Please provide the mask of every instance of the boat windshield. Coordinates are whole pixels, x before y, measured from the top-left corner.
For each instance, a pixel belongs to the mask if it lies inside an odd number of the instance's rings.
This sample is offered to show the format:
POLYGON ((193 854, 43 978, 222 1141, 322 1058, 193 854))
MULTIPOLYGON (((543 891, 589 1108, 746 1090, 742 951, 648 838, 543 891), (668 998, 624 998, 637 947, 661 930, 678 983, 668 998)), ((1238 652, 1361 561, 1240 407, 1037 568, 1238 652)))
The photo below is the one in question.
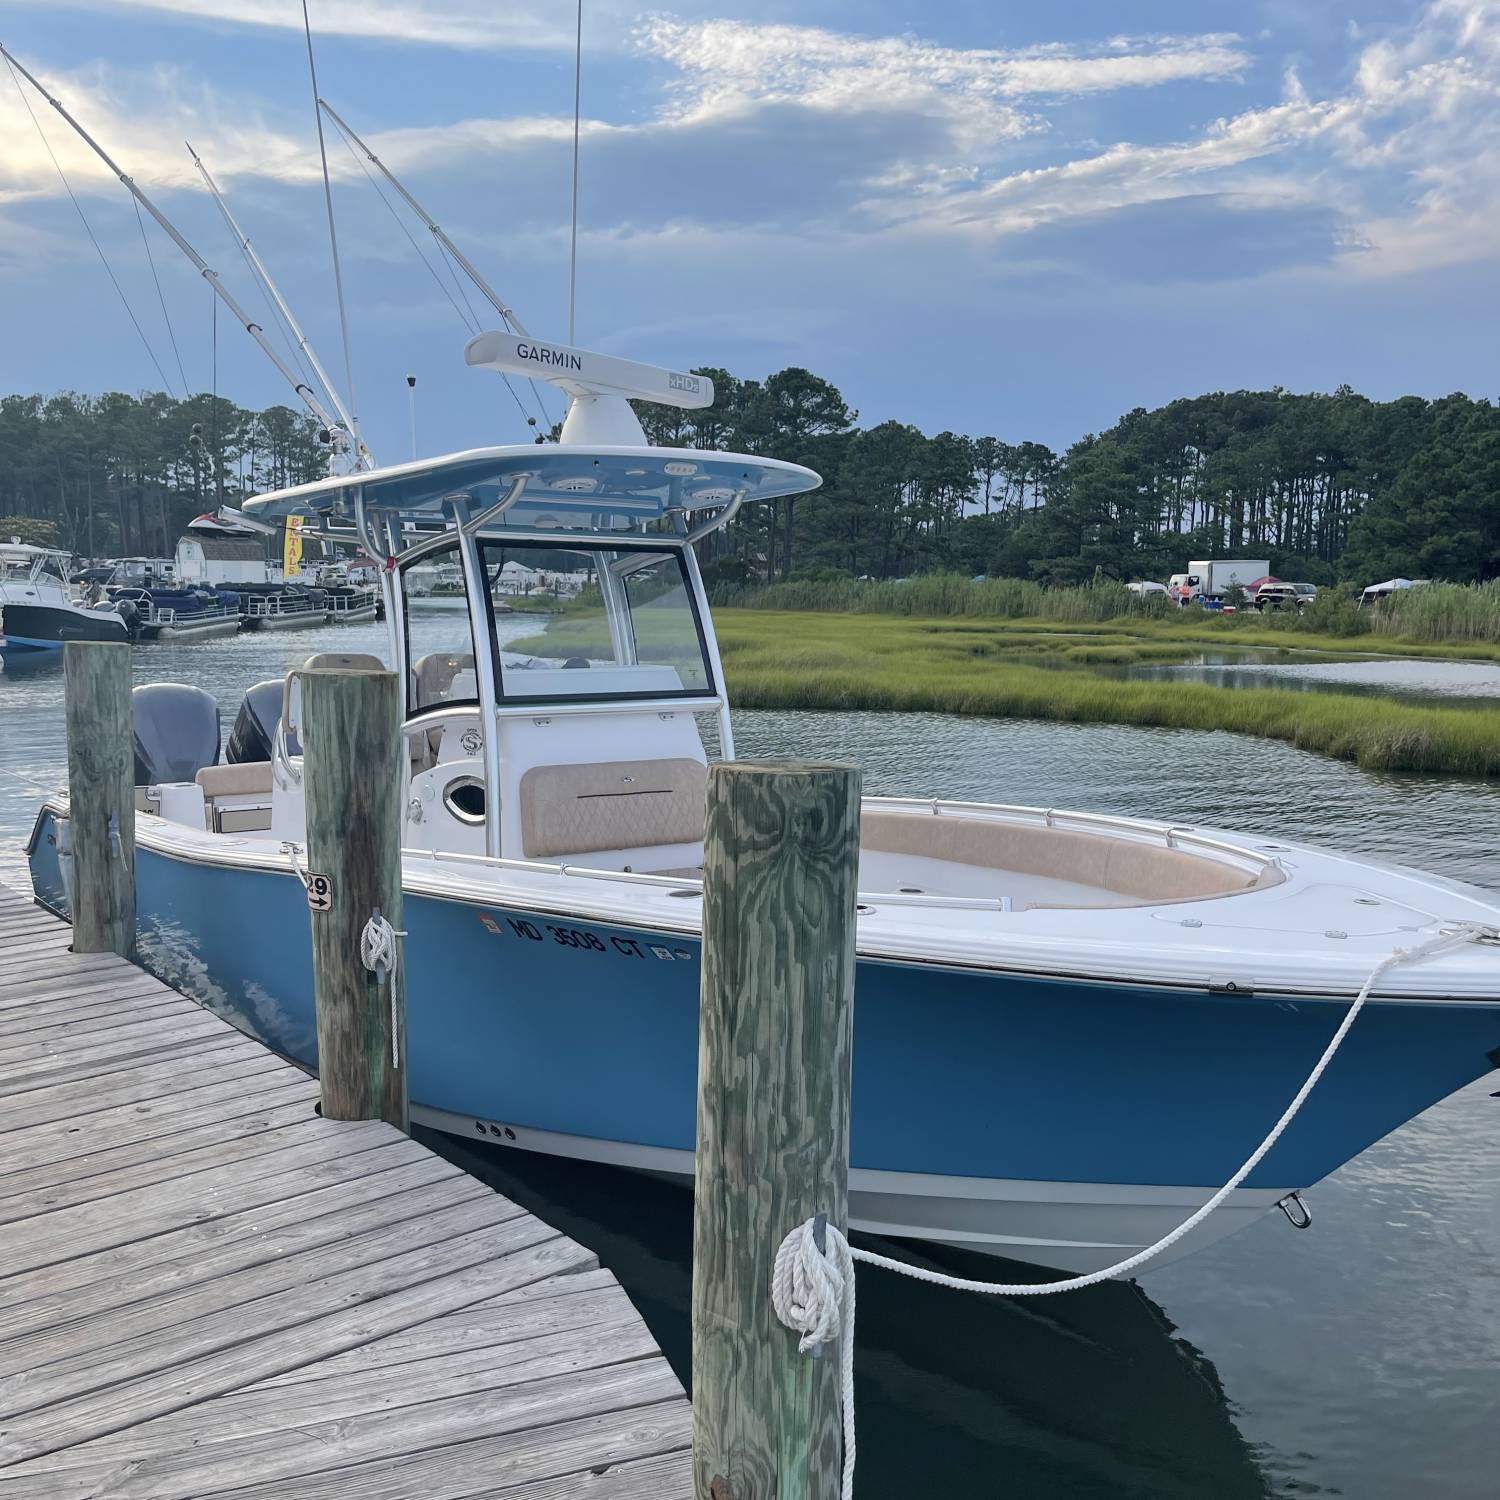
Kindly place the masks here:
POLYGON ((0 582, 16 583, 29 581, 46 582, 57 584, 66 582, 61 562, 49 554, 35 555, 0 555, 0 582))
POLYGON ((681 551, 635 546, 572 548, 518 543, 492 537, 480 543, 480 555, 495 615, 500 697, 505 701, 608 700, 706 695, 715 692, 707 648, 681 551))

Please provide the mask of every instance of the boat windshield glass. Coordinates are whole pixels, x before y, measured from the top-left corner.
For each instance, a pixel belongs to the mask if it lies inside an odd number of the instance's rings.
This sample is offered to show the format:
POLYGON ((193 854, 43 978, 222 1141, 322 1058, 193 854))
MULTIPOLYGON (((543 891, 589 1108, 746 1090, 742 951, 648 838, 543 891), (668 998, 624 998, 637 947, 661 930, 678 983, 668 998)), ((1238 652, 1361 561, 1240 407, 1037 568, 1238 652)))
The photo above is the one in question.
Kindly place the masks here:
POLYGON ((657 698, 706 695, 714 691, 705 640, 683 558, 678 551, 638 547, 568 548, 517 543, 493 538, 480 543, 480 555, 495 616, 500 697, 505 701, 657 698))
POLYGON ((403 599, 406 615, 406 636, 411 661, 407 681, 409 714, 460 703, 478 704, 475 654, 457 544, 412 567, 404 574, 403 599))
POLYGON ((65 575, 60 560, 50 555, 12 555, 8 557, 0 556, 0 581, 11 582, 33 581, 57 584, 65 582, 65 575))

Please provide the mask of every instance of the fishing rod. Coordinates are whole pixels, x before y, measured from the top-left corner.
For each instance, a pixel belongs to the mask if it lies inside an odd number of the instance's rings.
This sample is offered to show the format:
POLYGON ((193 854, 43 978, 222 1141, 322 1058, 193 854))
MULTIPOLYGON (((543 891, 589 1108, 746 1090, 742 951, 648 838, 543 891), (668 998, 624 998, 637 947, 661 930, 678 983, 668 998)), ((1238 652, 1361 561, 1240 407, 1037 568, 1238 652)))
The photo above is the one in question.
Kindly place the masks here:
POLYGON ((447 250, 473 283, 517 334, 530 338, 529 331, 445 232, 379 158, 326 100, 319 98, 318 103, 340 129, 399 194, 443 248, 447 250))
MULTIPOLYGON (((355 427, 352 419, 305 333, 246 234, 232 214, 224 197, 206 166, 189 142, 184 143, 215 202, 227 226, 241 248, 252 268, 287 324, 297 344, 335 408, 344 427, 352 433, 355 427)), ((358 451, 368 456, 363 440, 358 439, 358 451)))
POLYGON ((329 445, 337 451, 352 442, 356 445, 355 463, 361 470, 374 467, 370 453, 349 428, 331 416, 310 386, 287 364, 266 337, 263 328, 254 321, 222 283, 218 275, 153 202, 57 98, 49 94, 43 84, 0 43, 0 53, 62 117, 170 237, 216 293, 322 425, 329 445))

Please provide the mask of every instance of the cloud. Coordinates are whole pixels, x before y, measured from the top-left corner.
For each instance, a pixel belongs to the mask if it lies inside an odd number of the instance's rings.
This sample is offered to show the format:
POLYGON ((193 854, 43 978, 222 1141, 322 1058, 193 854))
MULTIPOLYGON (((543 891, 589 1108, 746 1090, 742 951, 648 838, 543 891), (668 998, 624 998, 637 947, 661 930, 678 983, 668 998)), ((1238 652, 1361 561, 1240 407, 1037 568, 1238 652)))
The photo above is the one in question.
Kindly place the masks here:
POLYGON ((697 108, 725 96, 747 99, 798 97, 823 107, 842 107, 883 90, 954 94, 968 100, 1081 94, 1157 85, 1187 79, 1238 78, 1250 61, 1233 34, 1213 34, 1190 37, 1116 38, 1088 50, 1059 44, 1014 51, 948 48, 911 36, 863 37, 803 26, 726 21, 690 22, 660 14, 646 19, 636 33, 640 49, 677 65, 697 108))
MULTIPOLYGON (((358 37, 379 41, 441 46, 461 50, 495 50, 505 48, 572 48, 574 35, 571 8, 552 0, 526 0, 502 6, 490 0, 443 0, 437 4, 419 0, 309 0, 313 25, 317 35, 358 37)), ((68 0, 71 8, 103 12, 156 13, 204 23, 302 31, 302 12, 295 0, 68 0)), ((623 37, 628 8, 617 0, 592 0, 589 18, 592 42, 603 45, 623 37)))
POLYGON ((1310 99, 1295 70, 1285 74, 1282 101, 1215 120, 1191 138, 1165 143, 1122 142, 1051 165, 943 184, 923 201, 919 216, 897 199, 872 198, 865 207, 886 226, 1010 235, 1070 221, 1097 223, 1100 214, 1201 195, 1250 207, 1318 202, 1344 215, 1342 230, 1330 238, 1329 262, 1362 275, 1384 275, 1478 259, 1500 249, 1500 0, 1439 0, 1424 9, 1406 32, 1369 42, 1351 61, 1348 87, 1323 99, 1310 99))
MULTIPOLYGON (((1119 139, 1103 147, 1077 140, 1079 112, 1097 130, 1101 98, 1193 82, 1213 90, 1172 94, 1175 118, 1265 67, 1235 35, 1130 37, 1012 50, 948 47, 913 36, 856 36, 808 26, 647 16, 629 28, 624 0, 610 0, 612 23, 646 61, 652 94, 629 94, 612 119, 583 120, 586 229, 601 240, 652 239, 681 246, 693 233, 785 233, 850 249, 952 239, 992 264, 1067 267, 1070 225, 1077 227, 1076 261, 1096 265, 1112 214, 1131 245, 1166 244, 1176 214, 1208 259, 1214 226, 1251 225, 1268 269, 1322 267, 1367 277, 1475 260, 1500 248, 1500 0, 1433 0, 1405 26, 1348 38, 1340 82, 1311 92, 1293 66, 1284 70, 1279 99, 1224 113, 1168 139, 1119 139)), ((223 180, 248 175, 295 189, 318 181, 305 120, 268 116, 254 98, 219 91, 172 67, 135 74, 101 67, 46 79, 145 184, 196 186, 178 141, 187 132, 223 180)), ((463 202, 469 231, 515 257, 554 255, 569 164, 572 118, 533 114, 368 132, 369 143, 403 178, 463 202), (505 203, 503 232, 485 205, 505 203)), ((14 97, 0 100, 0 127, 13 147, 0 162, 0 199, 57 192, 55 173, 14 97)), ((433 17, 394 0, 347 6, 318 0, 316 24, 395 36, 433 17)), ((427 29, 430 40, 470 26, 499 46, 500 24, 473 0, 457 0, 427 29)), ((87 185, 108 186, 108 178, 45 106, 38 105, 63 163, 87 185)), ((255 0, 194 0, 193 13, 280 25, 291 7, 255 0)), ((360 169, 332 137, 330 164, 339 177, 358 178, 360 169)), ((1216 274, 1243 277, 1251 257, 1223 255, 1216 274)), ((1149 253, 1131 257, 1146 275, 1149 253)))
MULTIPOLYGON (((314 180, 318 169, 303 140, 267 124, 253 99, 229 98, 185 69, 163 65, 136 73, 96 64, 72 73, 33 69, 50 96, 55 97, 95 136, 122 168, 145 187, 195 187, 200 181, 183 144, 184 136, 208 151, 211 169, 226 176, 250 170, 287 181, 314 180)), ((0 201, 62 194, 59 166, 78 192, 116 191, 113 175, 95 152, 20 75, 0 68, 0 137, 7 145, 0 157, 0 201)))
POLYGON ((1232 36, 1214 35, 1187 38, 1117 39, 1090 50, 1051 46, 1015 51, 947 48, 912 36, 862 37, 797 25, 754 25, 731 21, 687 22, 671 16, 655 16, 642 23, 636 38, 639 50, 676 68, 666 117, 684 125, 703 125, 790 103, 822 116, 892 114, 941 119, 954 150, 988 157, 999 144, 1041 128, 1041 120, 1021 107, 1022 101, 1149 87, 1189 79, 1225 79, 1239 76, 1249 61, 1232 36))

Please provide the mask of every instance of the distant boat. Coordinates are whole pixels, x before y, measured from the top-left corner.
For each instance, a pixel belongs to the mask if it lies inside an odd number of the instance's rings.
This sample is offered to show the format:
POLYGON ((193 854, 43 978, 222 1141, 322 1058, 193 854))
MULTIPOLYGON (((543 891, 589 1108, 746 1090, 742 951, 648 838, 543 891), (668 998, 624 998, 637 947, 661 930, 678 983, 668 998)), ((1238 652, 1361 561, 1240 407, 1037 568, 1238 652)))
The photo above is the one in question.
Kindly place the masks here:
POLYGON ((292 584, 281 584, 243 591, 242 624, 247 631, 275 631, 313 627, 326 623, 329 614, 324 590, 292 584))
POLYGON ((324 590, 328 622, 334 624, 345 624, 366 622, 376 619, 379 607, 378 595, 373 588, 345 585, 324 590))
POLYGON ((0 544, 0 632, 4 636, 3 649, 15 652, 60 649, 67 640, 127 642, 131 636, 130 621, 111 605, 89 605, 77 601, 68 582, 67 556, 58 549, 28 545, 14 540, 0 544))

